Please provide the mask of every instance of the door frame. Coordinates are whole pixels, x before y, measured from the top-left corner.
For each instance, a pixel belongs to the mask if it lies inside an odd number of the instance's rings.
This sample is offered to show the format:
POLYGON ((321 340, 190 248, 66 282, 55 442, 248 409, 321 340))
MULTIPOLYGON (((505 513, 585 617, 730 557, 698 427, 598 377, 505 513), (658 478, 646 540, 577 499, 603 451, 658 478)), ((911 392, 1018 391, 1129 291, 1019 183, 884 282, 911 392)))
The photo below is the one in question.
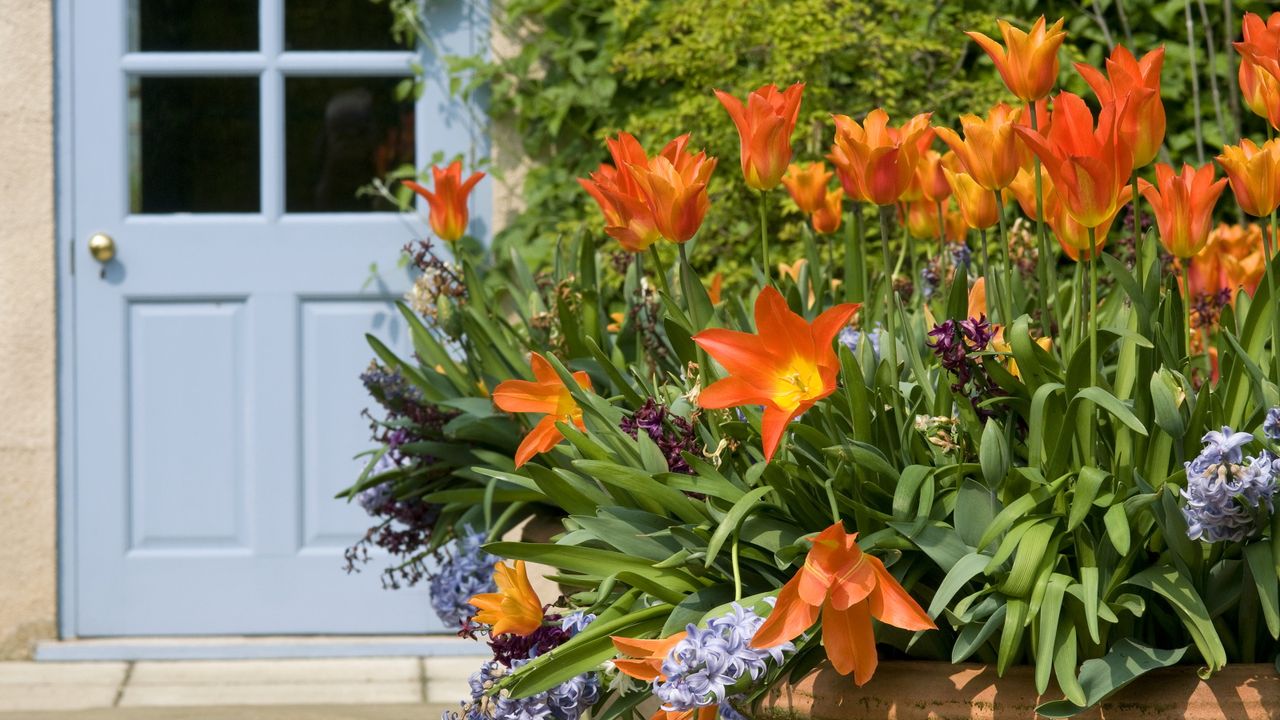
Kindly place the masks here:
MULTIPOLYGON (((74 278, 81 229, 75 225, 75 125, 80 114, 75 102, 74 60, 76 44, 74 34, 75 6, 80 2, 99 2, 103 0, 51 0, 54 90, 53 94, 54 192, 55 325, 56 387, 56 542, 57 626, 60 639, 72 639, 79 636, 77 504, 76 369, 76 299, 74 278)), ((447 53, 489 55, 488 3, 483 0, 459 0, 469 7, 468 47, 441 47, 447 53)), ((483 124, 471 128, 471 159, 489 155, 486 100, 481 92, 468 103, 483 124)), ((471 209, 473 216, 484 221, 486 232, 492 221, 492 184, 473 194, 471 209)), ((425 49, 417 49, 423 66, 444 68, 442 64, 424 56, 425 49)), ((89 262, 80 262, 80 272, 94 271, 89 262)), ((420 136, 424 119, 419 113, 416 127, 420 136)), ((429 158, 417 157, 415 161, 423 167, 429 158)), ((268 131, 261 131, 264 141, 271 136, 268 131)), ((423 141, 420 137, 416 149, 423 150, 423 141)), ((109 0, 123 5, 127 0, 109 0)))

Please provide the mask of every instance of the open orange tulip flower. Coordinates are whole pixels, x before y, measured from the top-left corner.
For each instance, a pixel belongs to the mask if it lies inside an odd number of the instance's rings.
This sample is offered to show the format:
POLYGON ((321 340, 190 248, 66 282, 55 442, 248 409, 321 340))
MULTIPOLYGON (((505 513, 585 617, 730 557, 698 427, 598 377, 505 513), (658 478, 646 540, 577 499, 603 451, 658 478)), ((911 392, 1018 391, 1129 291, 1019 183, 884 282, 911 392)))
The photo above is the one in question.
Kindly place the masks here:
POLYGON ((771 285, 761 291, 755 303, 756 334, 714 328, 702 331, 693 337, 694 341, 730 373, 703 389, 698 397, 701 408, 716 409, 753 405, 764 405, 761 433, 765 458, 771 460, 789 423, 835 390, 839 364, 833 345, 835 336, 849 321, 859 306, 855 304, 840 304, 825 311, 811 324, 788 307, 782 295, 771 285))
POLYGON ((791 164, 781 179, 792 198, 803 213, 811 215, 819 210, 826 200, 828 184, 834 174, 826 168, 825 163, 816 162, 805 165, 791 164))
POLYGON ((1234 194, 1242 210, 1251 216, 1260 217, 1267 216, 1280 205, 1280 140, 1270 140, 1259 147, 1246 137, 1238 146, 1224 146, 1222 154, 1216 158, 1226 174, 1234 194))
POLYGON ((455 161, 443 169, 437 166, 432 166, 433 184, 434 188, 430 190, 419 183, 406 180, 402 183, 427 200, 429 211, 429 222, 436 235, 447 242, 455 242, 464 235, 469 219, 469 213, 467 205, 469 194, 474 187, 484 176, 483 172, 475 172, 466 181, 462 180, 462 161, 455 161))
POLYGON ((856 534, 847 534, 841 522, 837 522, 816 536, 801 570, 781 588, 775 608, 753 637, 752 648, 767 648, 792 640, 810 628, 822 616, 822 642, 828 658, 839 673, 846 675, 853 673, 855 684, 862 686, 872 678, 878 664, 872 619, 907 630, 928 630, 936 628, 934 622, 903 588, 878 558, 862 552, 856 543, 856 534))
MULTIPOLYGON (((579 178, 578 182, 595 199, 605 217, 607 234, 616 239, 625 250, 632 252, 643 252, 661 237, 645 196, 632 174, 631 166, 648 167, 649 159, 644 149, 634 136, 622 131, 617 137, 606 140, 614 165, 603 164, 587 179, 579 178)), ((659 154, 674 162, 683 150, 689 138, 686 134, 670 142, 659 154)))
POLYGON ((996 225, 999 220, 997 210, 995 192, 984 187, 968 173, 943 170, 953 190, 955 199, 968 226, 974 229, 985 229, 996 225))
POLYGON ((1272 13, 1265 21, 1256 13, 1246 13, 1242 22, 1243 41, 1234 45, 1242 57, 1238 73, 1239 86, 1245 102, 1254 113, 1265 118, 1269 118, 1268 109, 1280 88, 1268 72, 1261 70, 1253 58, 1258 57, 1280 58, 1280 12, 1272 13))
POLYGON ((1129 121, 1135 124, 1134 154, 1133 167, 1144 167, 1154 160, 1164 140, 1166 125, 1166 118, 1161 95, 1161 72, 1165 53, 1162 47, 1147 53, 1139 61, 1128 49, 1117 45, 1106 62, 1106 77, 1095 67, 1079 62, 1074 66, 1103 104, 1114 103, 1125 97, 1133 97, 1127 108, 1129 121), (1135 90, 1149 91, 1134 95, 1135 90))
POLYGON ((1079 224, 1087 228, 1099 226, 1113 216, 1120 203, 1120 192, 1128 186, 1133 164, 1134 132, 1123 120, 1128 102, 1140 102, 1151 90, 1137 89, 1116 103, 1103 104, 1095 126, 1092 113, 1081 97, 1064 91, 1056 97, 1049 134, 1045 136, 1022 125, 1014 127, 1029 147, 1041 160, 1057 191, 1064 208, 1079 224))
POLYGON ((524 561, 516 560, 513 567, 500 562, 495 565, 494 581, 498 588, 497 592, 474 595, 468 602, 478 609, 474 621, 491 625, 490 636, 494 637, 508 633, 523 636, 531 634, 543 624, 543 607, 528 578, 524 561))
POLYGON ((632 175, 640 189, 660 235, 672 242, 683 243, 692 238, 701 225, 709 206, 707 186, 717 161, 700 150, 696 155, 685 149, 688 135, 676 139, 677 148, 670 153, 660 154, 644 163, 633 163, 629 165, 632 175))
POLYGON ((913 181, 919 160, 933 138, 933 130, 929 125, 930 113, 918 114, 900 128, 888 126, 889 117, 884 110, 877 108, 869 113, 861 125, 846 115, 834 115, 836 130, 835 145, 827 158, 836 166, 847 193, 853 198, 864 199, 881 206, 893 205, 902 197, 913 181))
POLYGON ((972 114, 963 115, 960 120, 964 134, 963 138, 950 128, 940 127, 935 129, 936 135, 951 148, 969 175, 980 185, 989 190, 1000 190, 1012 183, 1020 168, 1019 140, 1013 129, 1022 112, 1022 108, 1011 108, 1008 104, 1000 103, 991 108, 986 119, 972 114))
POLYGON ((792 152, 790 139, 798 117, 804 84, 796 83, 783 92, 771 83, 750 93, 745 104, 737 98, 720 90, 715 91, 716 97, 729 113, 739 132, 742 170, 747 185, 758 190, 769 190, 777 186, 790 163, 792 152))
POLYGON ((817 234, 824 235, 835 233, 841 225, 842 211, 844 192, 842 188, 837 188, 833 190, 828 189, 821 205, 811 216, 812 227, 817 234))
MULTIPOLYGON (((530 362, 535 381, 507 380, 499 384, 493 391, 492 400, 497 407, 507 412, 546 413, 522 441, 515 455, 515 462, 518 468, 536 455, 554 448, 564 437, 556 426, 557 422, 571 423, 580 429, 585 429, 581 409, 548 361, 541 355, 535 352, 530 354, 530 362)), ((573 377, 583 389, 592 389, 591 380, 584 371, 573 372, 573 377)))
POLYGON ((1004 41, 1004 46, 982 33, 973 31, 966 32, 991 58, 1006 85, 1013 94, 1024 102, 1034 102, 1048 95, 1056 82, 1059 70, 1058 51, 1066 36, 1061 18, 1051 26, 1046 26, 1046 19, 1042 15, 1033 25, 1030 32, 1025 32, 1003 20, 996 21, 1004 41))
POLYGON ((1185 163, 1180 174, 1176 174, 1171 166, 1161 163, 1156 165, 1157 184, 1153 185, 1145 180, 1139 179, 1140 192, 1153 208, 1161 240, 1167 250, 1176 257, 1185 259, 1196 255, 1207 243, 1212 224, 1214 208, 1227 183, 1226 179, 1214 180, 1215 168, 1211 163, 1197 169, 1185 163))

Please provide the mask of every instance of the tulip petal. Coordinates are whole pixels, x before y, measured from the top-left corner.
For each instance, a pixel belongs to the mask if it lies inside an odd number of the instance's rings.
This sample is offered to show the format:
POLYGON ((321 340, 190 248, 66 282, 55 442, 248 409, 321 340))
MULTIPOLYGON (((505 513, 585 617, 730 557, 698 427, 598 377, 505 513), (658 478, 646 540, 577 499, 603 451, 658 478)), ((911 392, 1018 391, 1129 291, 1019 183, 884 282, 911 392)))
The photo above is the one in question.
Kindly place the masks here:
POLYGON ((869 596, 869 612, 880 621, 903 629, 916 631, 936 629, 936 625, 928 615, 904 589, 878 558, 867 556, 877 579, 876 586, 869 596))
POLYGON ((514 458, 517 467, 521 466, 533 457, 554 447, 563 439, 563 435, 556 426, 556 415, 547 415, 539 421, 524 439, 518 448, 514 458))
POLYGON ((837 610, 828 602, 822 609, 822 642, 827 655, 836 671, 843 675, 853 674, 855 685, 864 686, 873 676, 878 662, 870 611, 867 603, 856 604, 845 610, 837 610))
POLYGON ((825 311, 816 318, 812 326, 811 335, 820 355, 831 347, 833 340, 859 309, 860 304, 852 303, 844 303, 831 308, 825 311))
POLYGON ((708 409, 721 409, 746 405, 762 405, 771 401, 768 391, 752 384, 739 375, 731 375, 714 382, 702 390, 698 397, 698 403, 700 407, 708 409))
POLYGON ((798 578, 794 577, 780 589, 773 611, 756 632, 751 641, 751 647, 759 649, 770 648, 791 640, 808 630, 818 620, 820 607, 803 602, 798 595, 798 578))
POLYGON ((559 387, 549 387, 544 383, 521 380, 508 380, 499 384, 494 390, 492 397, 494 404, 500 409, 507 412, 524 412, 547 413, 555 412, 558 404, 559 387))
POLYGON ((775 453, 788 424, 798 412, 787 413, 772 406, 766 406, 762 416, 761 425, 762 445, 766 461, 770 461, 775 453))

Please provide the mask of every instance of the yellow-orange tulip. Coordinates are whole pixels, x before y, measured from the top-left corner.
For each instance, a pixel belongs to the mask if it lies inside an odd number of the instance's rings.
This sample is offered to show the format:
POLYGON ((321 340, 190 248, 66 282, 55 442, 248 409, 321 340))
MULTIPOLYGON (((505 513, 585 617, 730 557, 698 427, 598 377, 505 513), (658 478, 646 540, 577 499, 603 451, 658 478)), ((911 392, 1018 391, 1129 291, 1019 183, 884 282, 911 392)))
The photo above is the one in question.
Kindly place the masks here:
POLYGON ((1243 41, 1234 45, 1242 57, 1238 73, 1239 85, 1245 102, 1255 114, 1270 119, 1269 107, 1276 105, 1274 101, 1280 89, 1275 78, 1268 72, 1259 69, 1253 58, 1257 56, 1275 58, 1280 58, 1280 12, 1275 12, 1265 22, 1258 14, 1246 13, 1243 20, 1243 41))
POLYGON ((796 164, 789 165, 781 180, 792 198, 803 213, 810 215, 818 211, 826 200, 828 184, 833 175, 826 167, 824 163, 814 162, 803 166, 796 164))
POLYGON ((474 187, 484 176, 483 172, 475 172, 464 182, 461 177, 462 167, 461 161, 455 161, 443 169, 437 166, 432 167, 433 182, 434 190, 428 190, 425 186, 413 181, 401 181, 408 187, 427 201, 429 209, 429 222, 436 235, 447 242, 455 242, 464 235, 469 219, 469 214, 467 205, 469 194, 474 187))
POLYGON ((798 117, 804 84, 797 83, 782 92, 772 83, 751 92, 745 105, 734 96, 719 90, 714 94, 729 113, 740 134, 741 165, 745 180, 750 187, 760 190, 768 190, 777 186, 787 168, 792 156, 790 139, 798 117))
POLYGON ((811 216, 812 227, 816 233, 824 235, 835 233, 841 225, 844 192, 842 188, 837 188, 833 190, 828 189, 821 205, 811 216))
POLYGON ((959 173, 943 169, 951 186, 961 213, 969 227, 980 230, 992 227, 998 222, 997 206, 994 192, 981 186, 973 177, 966 173, 959 173))
POLYGON ((755 305, 756 334, 716 328, 699 332, 692 339, 730 373, 703 389, 697 400, 702 408, 719 409, 748 405, 764 407, 761 431, 765 459, 770 461, 789 422, 835 391, 839 364, 833 345, 834 338, 857 310, 858 304, 840 304, 825 311, 811 323, 790 309, 781 294, 770 285, 759 293, 755 305))
POLYGON ((645 164, 633 164, 629 166, 635 181, 639 187, 661 236, 672 242, 683 243, 692 238, 699 228, 709 207, 707 185, 718 160, 706 156, 705 152, 691 153, 685 149, 683 141, 672 154, 655 156, 645 164))
POLYGON ((931 140, 933 131, 929 126, 930 113, 917 115, 899 129, 888 126, 888 114, 878 108, 869 113, 861 125, 848 116, 835 115, 836 131, 835 145, 827 158, 835 165, 846 192, 851 198, 868 201, 881 206, 895 204, 908 189, 914 178, 919 159, 931 140))
POLYGON ((1025 32, 1003 20, 996 21, 1004 41, 1004 47, 981 32, 972 31, 966 32, 991 58, 1006 85, 1013 94, 1024 102, 1033 102, 1049 95, 1056 81, 1059 70, 1058 51, 1065 38, 1062 18, 1047 28, 1045 19, 1042 15, 1033 25, 1030 32, 1025 32))
POLYGON ((494 581, 499 591, 493 593, 477 594, 468 601, 479 610, 473 618, 478 622, 491 625, 490 636, 494 637, 508 633, 523 636, 531 634, 541 626, 543 618, 543 607, 528 578, 524 561, 516 560, 513 568, 502 562, 495 564, 494 581))
MULTIPOLYGON (((915 185, 918 185, 920 198, 933 203, 945 201, 951 196, 952 191, 943 171, 945 157, 934 150, 930 149, 921 156, 918 162, 915 185)), ((954 158, 954 154, 948 151, 947 156, 954 158)), ((915 198, 908 198, 903 200, 912 200, 915 198)))
POLYGON ((780 590, 775 608, 753 636, 751 646, 763 649, 779 645, 803 634, 822 616, 822 644, 835 670, 844 675, 853 674, 855 685, 862 686, 872 678, 878 663, 872 619, 903 629, 917 631, 936 629, 936 625, 877 557, 862 552, 856 543, 857 533, 847 534, 841 522, 836 522, 816 536, 802 567, 780 590))
MULTIPOLYGON (((660 237, 653 215, 639 186, 634 179, 631 166, 648 167, 649 159, 641 144, 629 133, 623 132, 607 141, 614 165, 603 164, 587 179, 579 178, 578 182, 596 201, 605 217, 607 234, 616 239, 625 250, 632 252, 643 252, 660 237)), ((659 154, 674 162, 688 142, 689 136, 685 135, 670 142, 659 154)))
POLYGON ((1104 104, 1095 125, 1092 113, 1079 96, 1064 92, 1057 96, 1047 137, 1020 124, 1014 128, 1041 160, 1054 185, 1064 210, 1085 227, 1096 227, 1113 217, 1118 207, 1121 190, 1127 187, 1132 170, 1134 138, 1133 128, 1123 121, 1128 103, 1141 101, 1151 90, 1140 87, 1116 103, 1104 104))
POLYGON ((999 103, 991 108, 986 119, 969 113, 961 117, 961 123, 964 134, 963 140, 953 129, 942 127, 936 128, 935 132, 953 151, 967 172, 979 185, 990 190, 999 190, 1009 185, 1014 179, 1020 167, 1019 140, 1013 129, 1022 112, 1022 108, 1015 109, 1004 103, 999 103))
POLYGON ((1161 240, 1167 250, 1176 257, 1189 258, 1198 253, 1208 241, 1214 207, 1227 183, 1226 179, 1214 180, 1215 171, 1212 163, 1197 169, 1186 163, 1179 175, 1168 164, 1160 163, 1156 166, 1157 185, 1153 185, 1145 180, 1139 179, 1140 192, 1153 208, 1161 240))
POLYGON ((1148 52, 1140 61, 1124 46, 1116 46, 1106 62, 1107 76, 1089 64, 1077 63, 1075 67, 1103 104, 1116 103, 1125 98, 1130 98, 1127 108, 1127 121, 1134 124, 1133 168, 1144 167, 1155 159, 1164 140, 1166 125, 1165 112, 1160 94, 1161 88, 1160 76, 1164 58, 1164 47, 1148 52), (1150 91, 1135 94, 1139 90, 1150 91))
POLYGON ((1239 146, 1224 146, 1223 153, 1216 158, 1226 174, 1234 194, 1242 210, 1249 215, 1257 217, 1267 216, 1280 205, 1280 140, 1271 140, 1259 147, 1246 137, 1239 146))
MULTIPOLYGON (((1007 189, 1014 197, 1025 215, 1033 221, 1038 220, 1035 178, 1034 169, 1022 168, 1007 189)), ((1042 172, 1041 181, 1043 197, 1047 197, 1053 189, 1052 177, 1042 172)))
POLYGON ((1045 194, 1045 221, 1052 231, 1066 254, 1074 261, 1095 258, 1104 246, 1110 229, 1121 208, 1133 197, 1131 187, 1127 186, 1120 191, 1115 211, 1094 228, 1094 244, 1090 245, 1089 228, 1079 223, 1060 200, 1056 192, 1045 194))
MULTIPOLYGON (((534 381, 508 380, 501 383, 493 390, 492 399, 497 407, 507 412, 538 413, 545 414, 524 439, 518 448, 514 458, 517 468, 533 457, 554 447, 563 439, 563 435, 556 426, 557 421, 572 424, 581 429, 585 429, 581 409, 550 363, 540 354, 534 352, 529 354, 534 381)), ((592 387, 589 375, 579 370, 572 375, 581 387, 588 390, 592 387)))

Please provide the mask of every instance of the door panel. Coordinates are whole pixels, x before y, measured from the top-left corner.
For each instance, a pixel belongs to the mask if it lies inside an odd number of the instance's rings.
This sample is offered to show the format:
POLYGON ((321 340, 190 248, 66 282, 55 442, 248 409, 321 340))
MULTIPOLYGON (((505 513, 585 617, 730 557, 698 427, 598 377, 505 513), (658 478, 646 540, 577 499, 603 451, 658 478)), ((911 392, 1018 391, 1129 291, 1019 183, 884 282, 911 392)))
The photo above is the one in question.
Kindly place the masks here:
MULTIPOLYGON (((358 377, 372 357, 363 336, 371 332, 401 353, 411 352, 402 319, 393 306, 411 280, 396 263, 401 245, 424 232, 421 218, 389 212, 375 203, 349 204, 350 178, 386 169, 385 162, 426 162, 436 153, 473 155, 480 141, 471 111, 446 97, 443 82, 431 82, 420 101, 405 108, 378 97, 416 61, 436 67, 418 53, 372 45, 361 35, 345 45, 332 27, 307 29, 305 11, 291 21, 283 0, 226 3, 226 12, 254 9, 218 33, 207 32, 208 18, 147 20, 219 4, 146 0, 70 0, 72 124, 73 346, 74 477, 65 479, 75 515, 75 545, 64 549, 63 561, 75 569, 75 634, 405 633, 441 630, 422 589, 384 591, 376 557, 364 574, 345 575, 342 550, 360 538, 370 521, 359 507, 332 499, 363 466, 352 456, 368 447, 367 399, 358 377), (84 248, 92 233, 107 233, 116 241, 117 257, 100 269, 84 248), (286 22, 297 22, 297 47, 358 47, 354 52, 286 50, 286 22), (291 105, 288 89, 306 91, 291 105), (288 192, 291 176, 305 191, 288 192)), ((441 52, 468 53, 487 35, 470 2, 433 3, 432 27, 441 52)), ((473 216, 486 215, 487 197, 476 194, 473 216)), ((366 12, 386 12, 361 0, 366 12)))

